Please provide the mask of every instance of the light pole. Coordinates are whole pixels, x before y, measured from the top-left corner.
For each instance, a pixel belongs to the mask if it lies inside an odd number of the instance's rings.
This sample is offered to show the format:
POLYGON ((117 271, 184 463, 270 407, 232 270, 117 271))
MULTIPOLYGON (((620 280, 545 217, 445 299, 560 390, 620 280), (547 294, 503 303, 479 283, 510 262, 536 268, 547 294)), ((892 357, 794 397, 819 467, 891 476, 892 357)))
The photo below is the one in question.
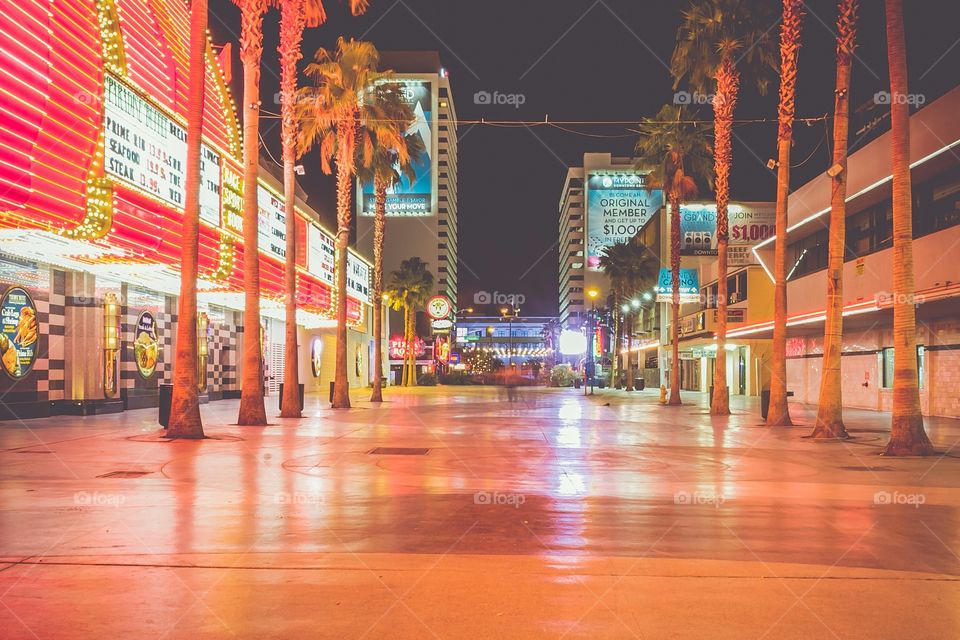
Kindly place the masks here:
POLYGON ((510 307, 504 307, 500 310, 502 315, 508 318, 508 367, 512 371, 513 362, 512 361, 513 345, 512 340, 512 321, 514 317, 518 316, 520 307, 511 305, 510 307))
POLYGON ((590 387, 589 394, 594 395, 593 384, 595 363, 594 362, 594 356, 595 324, 595 299, 599 295, 599 291, 595 288, 589 288, 587 293, 591 301, 591 305, 590 320, 588 324, 588 328, 589 336, 587 342, 587 358, 585 361, 585 374, 584 395, 587 395, 587 385, 590 387))

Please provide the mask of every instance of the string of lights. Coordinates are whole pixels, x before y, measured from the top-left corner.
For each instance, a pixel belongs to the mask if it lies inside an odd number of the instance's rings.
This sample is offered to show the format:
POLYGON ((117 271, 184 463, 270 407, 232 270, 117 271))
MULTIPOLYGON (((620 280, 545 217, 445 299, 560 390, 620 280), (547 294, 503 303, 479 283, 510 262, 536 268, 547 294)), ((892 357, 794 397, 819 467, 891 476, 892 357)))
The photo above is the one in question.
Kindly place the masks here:
MULTIPOLYGON (((466 126, 477 125, 508 128, 553 127, 573 133, 588 135, 595 135, 564 128, 571 126, 622 126, 635 127, 641 124, 636 120, 551 120, 546 116, 543 120, 521 120, 457 119, 451 121, 458 126, 466 126)), ((714 119, 689 119, 665 121, 648 119, 643 120, 643 124, 667 124, 671 123, 699 125, 713 125, 714 119)), ((734 125, 775 123, 779 122, 775 116, 765 118, 738 118, 731 121, 734 125)), ((819 116, 796 118, 794 122, 810 125, 820 122, 825 122, 832 117, 828 114, 819 116)), ((274 119, 280 118, 280 114, 261 109, 261 118, 274 119)), ((384 119, 382 120, 371 120, 371 122, 392 122, 393 120, 384 119)))

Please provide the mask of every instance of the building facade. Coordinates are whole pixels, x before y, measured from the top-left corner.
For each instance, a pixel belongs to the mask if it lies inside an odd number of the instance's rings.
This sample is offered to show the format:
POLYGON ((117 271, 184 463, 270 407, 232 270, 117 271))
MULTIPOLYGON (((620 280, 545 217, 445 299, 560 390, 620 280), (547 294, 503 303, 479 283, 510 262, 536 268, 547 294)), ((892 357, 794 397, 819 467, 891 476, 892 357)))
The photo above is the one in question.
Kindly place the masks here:
MULTIPOLYGON (((960 262, 956 259, 960 238, 960 163, 956 151, 960 143, 960 86, 915 112, 910 119, 910 149, 913 201, 913 249, 917 337, 922 409, 926 415, 960 417, 960 262)), ((895 302, 891 278, 893 272, 890 133, 886 132, 849 156, 845 255, 843 274, 843 310, 842 389, 844 406, 881 410, 892 408, 892 307, 895 302)), ((817 403, 821 377, 831 179, 822 174, 790 195, 787 258, 791 276, 788 281, 788 387, 797 401, 817 403)), ((770 335, 772 322, 752 323, 729 333, 732 340, 770 335)), ((772 272, 773 240, 761 244, 756 251, 766 271, 772 272)))
POLYGON ((594 330, 595 336, 591 341, 600 353, 594 360, 601 371, 608 371, 612 356, 621 358, 625 371, 627 362, 626 353, 639 354, 630 356, 630 376, 648 378, 648 384, 659 381, 657 344, 662 308, 653 303, 648 291, 636 291, 629 309, 618 313, 630 318, 631 334, 621 344, 615 342, 612 330, 611 313, 593 313, 593 309, 607 308, 611 282, 599 267, 599 260, 606 248, 617 242, 630 241, 642 243, 661 262, 669 249, 664 242, 665 221, 662 191, 646 183, 647 172, 636 168, 636 159, 603 153, 585 153, 581 167, 568 168, 559 204, 559 264, 558 274, 559 318, 562 327, 581 331, 594 330), (595 289, 596 297, 591 299, 590 291, 595 289))
POLYGON ((487 350, 506 366, 523 366, 532 361, 542 362, 554 354, 554 348, 551 344, 550 329, 557 320, 552 317, 513 317, 501 315, 497 316, 472 316, 461 319, 457 323, 455 340, 457 348, 464 351, 475 349, 487 350))
MULTIPOLYGON (((186 154, 188 9, 186 3, 155 0, 68 0, 56 3, 31 0, 16 7, 15 35, 0 42, 0 67, 15 89, 0 96, 3 168, 0 172, 0 334, 2 417, 21 418, 59 413, 94 413, 157 406, 160 385, 171 382, 176 335, 186 154)), ((245 254, 242 237, 242 175, 240 130, 234 105, 211 45, 208 49, 201 177, 198 298, 199 385, 203 401, 237 396, 243 331, 243 260, 257 259, 260 267, 262 320, 252 333, 262 341, 266 393, 275 394, 283 380, 285 223, 281 183, 264 171, 257 184, 260 224, 257 256, 245 254)), ((299 197, 295 203, 298 231, 297 274, 301 377, 307 390, 322 391, 333 373, 335 237, 318 223, 318 215, 299 197)), ((347 309, 353 365, 350 384, 363 385, 370 379, 369 262, 350 249, 347 309)))
MULTIPOLYGON (((679 330, 680 338, 680 385, 683 390, 708 392, 713 383, 717 350, 716 340, 718 285, 716 205, 712 202, 700 201, 684 203, 680 210, 681 268, 695 278, 693 296, 682 299, 679 330)), ((741 327, 773 319, 773 285, 751 249, 775 233, 775 202, 730 202, 728 206, 729 237, 727 281, 727 335, 741 327)), ((769 335, 728 340, 725 350, 727 385, 732 395, 757 396, 769 383, 769 358, 771 343, 769 335)), ((673 365, 670 340, 672 317, 667 314, 661 341, 664 370, 668 373, 673 365)), ((668 300, 671 295, 668 277, 659 296, 668 300)))
POLYGON ((572 319, 577 325, 585 310, 584 275, 585 256, 584 233, 585 220, 583 167, 568 169, 559 204, 559 242, 558 246, 559 258, 559 317, 563 326, 569 326, 572 319))

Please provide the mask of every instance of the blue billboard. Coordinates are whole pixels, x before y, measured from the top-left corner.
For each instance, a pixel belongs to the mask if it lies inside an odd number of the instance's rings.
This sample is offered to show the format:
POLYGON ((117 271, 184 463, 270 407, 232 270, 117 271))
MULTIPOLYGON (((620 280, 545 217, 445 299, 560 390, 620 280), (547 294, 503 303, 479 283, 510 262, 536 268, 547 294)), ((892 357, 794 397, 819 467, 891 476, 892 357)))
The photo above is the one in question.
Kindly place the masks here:
POLYGON ((681 256, 717 256, 717 216, 715 204, 681 204, 680 213, 681 256))
POLYGON ((587 184, 587 267, 598 271, 600 258, 606 248, 620 242, 627 242, 643 229, 653 216, 663 206, 663 195, 660 189, 647 189, 646 175, 638 172, 598 172, 589 174, 587 184))
MULTIPOLYGON (((413 180, 403 176, 399 183, 388 189, 386 200, 386 215, 392 217, 420 217, 434 215, 435 193, 434 163, 435 159, 435 130, 433 82, 426 80, 399 79, 395 81, 401 85, 406 102, 411 106, 415 119, 406 132, 407 137, 419 137, 424 152, 412 162, 413 180)), ((375 199, 374 186, 370 181, 359 186, 359 216, 375 216, 375 199)))
MULTIPOLYGON (((700 295, 699 278, 697 269, 691 269, 681 268, 679 274, 679 290, 681 303, 699 301, 700 295)), ((672 302, 672 293, 673 289, 672 280, 672 271, 668 268, 661 268, 658 279, 656 291, 656 302, 672 302)))

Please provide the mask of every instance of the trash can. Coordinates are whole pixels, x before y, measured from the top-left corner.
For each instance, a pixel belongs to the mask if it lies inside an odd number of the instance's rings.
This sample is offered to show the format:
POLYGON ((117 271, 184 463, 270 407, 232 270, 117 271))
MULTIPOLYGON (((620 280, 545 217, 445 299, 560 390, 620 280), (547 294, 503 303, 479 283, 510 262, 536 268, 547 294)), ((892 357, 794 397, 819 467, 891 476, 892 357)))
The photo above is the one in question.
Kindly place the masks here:
POLYGON ((576 389, 580 389, 581 387, 581 382, 580 378, 574 378, 574 388, 576 389))
POLYGON ((709 394, 709 403, 712 408, 712 404, 714 387, 712 385, 708 388, 709 394))
POLYGON ((159 384, 159 391, 158 421, 164 428, 168 428, 170 419, 172 400, 173 384, 159 384))
MULTIPOLYGON (((299 383, 299 389, 300 409, 302 410, 304 406, 304 394, 305 392, 304 383, 299 383)), ((278 407, 282 412, 283 406, 283 397, 284 383, 280 383, 279 388, 279 394, 278 407)))
POLYGON ((645 390, 645 378, 634 378, 634 388, 639 391, 645 390))
POLYGON ((329 386, 329 402, 332 403, 334 398, 335 381, 330 381, 329 386))
POLYGON ((768 415, 771 393, 769 389, 761 390, 761 414, 763 419, 766 420, 768 415))

